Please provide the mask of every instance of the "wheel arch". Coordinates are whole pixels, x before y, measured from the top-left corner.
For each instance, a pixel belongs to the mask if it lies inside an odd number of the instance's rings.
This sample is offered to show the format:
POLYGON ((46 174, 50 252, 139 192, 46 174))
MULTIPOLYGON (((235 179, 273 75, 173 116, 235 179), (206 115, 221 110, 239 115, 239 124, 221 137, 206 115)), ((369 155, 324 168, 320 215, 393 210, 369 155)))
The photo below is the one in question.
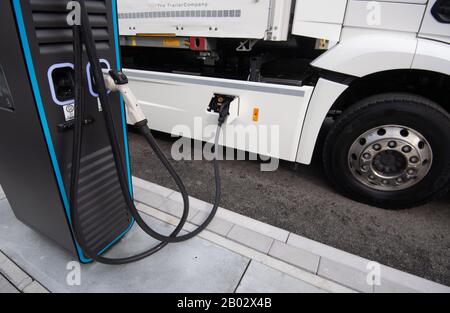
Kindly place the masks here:
POLYGON ((331 112, 336 111, 343 111, 355 103, 360 100, 377 94, 395 92, 399 92, 408 93, 424 97, 435 102, 445 109, 450 114, 450 94, 448 91, 450 87, 450 76, 441 73, 430 71, 410 69, 403 70, 396 70, 379 72, 360 78, 353 80, 346 89, 335 102, 330 109, 331 112))
MULTIPOLYGON (((383 71, 375 73, 359 78, 342 76, 340 79, 349 81, 347 87, 338 89, 340 93, 333 102, 326 103, 320 100, 320 109, 321 113, 316 113, 312 107, 318 104, 312 103, 317 93, 325 92, 318 89, 315 91, 306 116, 297 156, 297 162, 304 164, 310 164, 313 155, 316 151, 321 149, 320 144, 320 139, 324 137, 329 127, 329 118, 335 119, 344 111, 357 102, 365 98, 378 94, 396 92, 408 93, 424 97, 435 102, 450 113, 450 76, 441 73, 430 71, 411 69, 402 69, 398 70, 383 71)), ((320 99, 320 94, 316 96, 320 99)))

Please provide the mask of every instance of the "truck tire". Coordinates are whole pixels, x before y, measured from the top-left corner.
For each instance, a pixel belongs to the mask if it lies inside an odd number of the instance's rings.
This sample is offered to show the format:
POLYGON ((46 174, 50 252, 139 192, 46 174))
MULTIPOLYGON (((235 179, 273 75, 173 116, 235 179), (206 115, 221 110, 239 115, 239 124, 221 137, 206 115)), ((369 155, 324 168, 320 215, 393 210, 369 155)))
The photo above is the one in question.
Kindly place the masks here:
POLYGON ((332 184, 344 195, 357 201, 387 209, 402 209, 420 205, 446 194, 450 186, 450 114, 434 102, 416 95, 400 93, 389 93, 369 97, 346 109, 332 127, 326 139, 323 152, 324 169, 332 184))

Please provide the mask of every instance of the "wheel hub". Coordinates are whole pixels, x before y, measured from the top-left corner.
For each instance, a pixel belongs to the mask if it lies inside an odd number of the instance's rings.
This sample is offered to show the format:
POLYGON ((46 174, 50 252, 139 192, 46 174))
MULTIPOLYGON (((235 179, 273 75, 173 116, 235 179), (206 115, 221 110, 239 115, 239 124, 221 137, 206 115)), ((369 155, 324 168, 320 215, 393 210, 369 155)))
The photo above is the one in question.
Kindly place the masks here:
POLYGON ((395 176, 399 174, 405 170, 407 166, 407 162, 406 158, 403 154, 398 152, 394 150, 387 150, 379 153, 374 157, 372 165, 375 171, 377 171, 380 175, 391 176, 395 176))
POLYGON ((382 191, 396 191, 408 188, 420 182, 428 173, 431 167, 433 159, 431 147, 425 138, 418 132, 410 128, 396 125, 387 125, 371 129, 355 140, 349 151, 349 167, 352 174, 358 181, 371 188, 382 191))

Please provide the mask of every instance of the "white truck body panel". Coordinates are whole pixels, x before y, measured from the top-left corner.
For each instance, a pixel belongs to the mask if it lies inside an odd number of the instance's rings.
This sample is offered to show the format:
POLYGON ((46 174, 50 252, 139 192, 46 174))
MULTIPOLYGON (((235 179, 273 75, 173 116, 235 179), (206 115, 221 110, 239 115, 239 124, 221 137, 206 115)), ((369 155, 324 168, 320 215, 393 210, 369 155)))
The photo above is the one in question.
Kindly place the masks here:
POLYGON ((419 39, 417 49, 412 68, 416 69, 432 71, 445 74, 450 75, 450 45, 444 45, 436 41, 431 40, 427 39, 419 39))
POLYGON ((347 0, 297 0, 292 33, 298 35, 315 38, 319 38, 337 42, 339 41, 343 22, 346 10, 347 0))
POLYGON ((153 34, 169 34, 175 36, 258 39, 279 40, 287 40, 289 25, 289 16, 291 8, 291 0, 229 0, 225 1, 219 0, 183 1, 171 0, 118 0, 119 25, 122 36, 131 36, 153 34))
POLYGON ((292 7, 292 0, 272 0, 272 5, 270 22, 269 26, 268 35, 265 39, 275 41, 280 41, 287 40, 289 35, 290 27, 290 18, 292 7))
POLYGON ((312 62, 314 66, 345 74, 362 77, 379 72, 400 69, 423 69, 448 74, 450 66, 449 60, 450 56, 448 52, 449 46, 442 42, 450 42, 450 25, 438 22, 432 15, 430 11, 436 1, 416 0, 377 1, 359 0, 349 0, 341 36, 340 43, 312 62), (418 36, 435 40, 433 41, 420 40, 418 36))
POLYGON ((446 25, 441 23, 434 18, 431 13, 431 8, 433 7, 437 0, 430 0, 428 4, 427 8, 419 34, 420 37, 427 38, 444 42, 450 43, 450 25, 448 24, 446 25))
POLYGON ((344 27, 356 27, 399 31, 406 32, 418 32, 421 24, 426 7, 424 4, 419 4, 395 2, 378 2, 354 0, 350 0, 348 3, 347 11, 344 23, 344 27))
POLYGON ((310 164, 311 162, 316 144, 316 140, 318 136, 324 121, 328 113, 332 106, 339 97, 349 86, 334 82, 321 78, 315 87, 308 109, 305 119, 300 142, 298 149, 296 162, 303 164, 310 164))
POLYGON ((321 68, 358 77, 362 77, 373 73, 397 69, 409 69, 412 65, 417 45, 417 38, 415 34, 402 32, 390 32, 384 31, 353 28, 347 28, 343 30, 341 42, 330 50, 311 63, 312 65, 321 68))
POLYGON ((214 93, 238 96, 239 110, 236 115, 224 128, 225 138, 221 138, 220 145, 284 160, 295 161, 297 156, 297 151, 304 119, 313 88, 308 86, 300 87, 285 86, 221 79, 135 70, 123 70, 130 82, 130 86, 145 114, 152 129, 180 136, 180 130, 194 130, 181 133, 185 137, 205 141, 212 140, 217 122, 218 114, 207 112, 207 108, 214 93), (280 142, 273 142, 272 147, 263 147, 271 137, 271 133, 280 142), (253 108, 259 108, 259 119, 256 123, 253 119, 253 108), (203 131, 206 126, 212 126, 212 135, 203 131), (196 120, 201 121, 202 125, 195 125, 196 120), (259 139, 249 141, 248 137, 259 139), (268 138, 263 136, 267 130, 268 138))

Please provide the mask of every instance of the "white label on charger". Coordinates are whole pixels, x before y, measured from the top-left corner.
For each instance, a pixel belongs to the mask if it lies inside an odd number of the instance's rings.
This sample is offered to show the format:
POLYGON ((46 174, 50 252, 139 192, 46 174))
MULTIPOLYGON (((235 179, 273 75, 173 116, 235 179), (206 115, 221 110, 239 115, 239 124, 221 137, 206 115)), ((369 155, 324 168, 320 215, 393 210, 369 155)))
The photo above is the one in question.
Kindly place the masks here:
POLYGON ((102 112, 102 107, 101 103, 100 98, 97 98, 98 106, 99 113, 100 112, 102 112))
POLYGON ((73 120, 75 116, 74 108, 74 104, 71 104, 63 106, 63 109, 65 117, 66 122, 73 120))

